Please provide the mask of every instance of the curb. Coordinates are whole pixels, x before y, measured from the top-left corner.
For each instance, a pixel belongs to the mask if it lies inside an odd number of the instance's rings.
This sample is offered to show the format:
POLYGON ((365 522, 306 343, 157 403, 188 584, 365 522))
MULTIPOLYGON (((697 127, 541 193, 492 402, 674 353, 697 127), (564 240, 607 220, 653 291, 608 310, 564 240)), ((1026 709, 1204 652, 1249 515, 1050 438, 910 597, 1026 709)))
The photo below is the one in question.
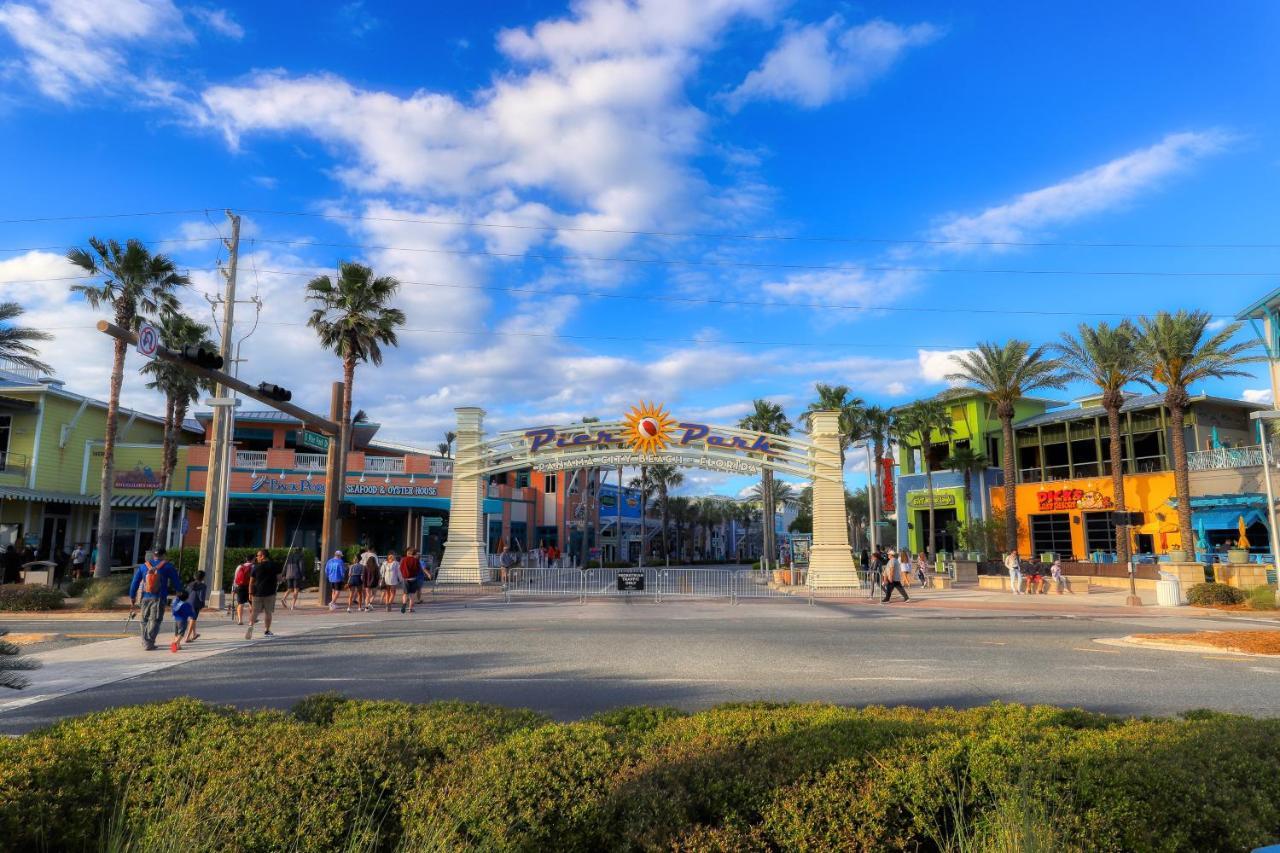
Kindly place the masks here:
POLYGON ((1094 638, 1094 642, 1105 645, 1114 646, 1143 648, 1188 653, 1203 654, 1207 653, 1252 658, 1259 658, 1272 660, 1280 659, 1280 654, 1269 654, 1244 652, 1205 644, 1179 643, 1166 642, 1141 638, 1131 635, 1119 638, 1094 638))

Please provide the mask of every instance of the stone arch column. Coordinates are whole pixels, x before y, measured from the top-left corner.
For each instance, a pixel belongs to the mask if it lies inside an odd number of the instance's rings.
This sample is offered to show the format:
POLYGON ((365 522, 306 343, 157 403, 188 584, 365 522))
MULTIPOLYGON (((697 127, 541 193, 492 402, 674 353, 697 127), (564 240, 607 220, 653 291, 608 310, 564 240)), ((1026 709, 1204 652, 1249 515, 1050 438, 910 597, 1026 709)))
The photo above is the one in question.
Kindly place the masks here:
POLYGON ((485 520, 483 510, 486 487, 481 471, 483 466, 483 409, 476 407, 455 408, 457 420, 457 433, 451 490, 448 536, 438 575, 438 581, 445 583, 481 583, 484 577, 486 562, 483 525, 485 520))
POLYGON ((811 458, 814 474, 812 481, 813 513, 813 538, 810 555, 809 584, 816 587, 856 587, 860 585, 848 537, 845 503, 843 472, 840 460, 839 412, 833 411, 819 411, 810 414, 811 458))

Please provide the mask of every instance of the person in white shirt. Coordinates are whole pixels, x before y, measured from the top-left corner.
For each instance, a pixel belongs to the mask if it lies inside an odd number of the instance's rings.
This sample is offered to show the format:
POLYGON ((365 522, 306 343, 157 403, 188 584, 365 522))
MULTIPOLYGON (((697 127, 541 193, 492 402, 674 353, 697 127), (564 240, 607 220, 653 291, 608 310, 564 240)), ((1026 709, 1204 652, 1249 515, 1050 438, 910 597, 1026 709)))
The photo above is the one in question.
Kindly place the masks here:
POLYGON ((884 595, 880 603, 889 603, 892 593, 896 589, 901 595, 904 602, 910 600, 902 582, 904 571, 897 552, 889 550, 887 563, 883 571, 883 581, 884 595))
POLYGON ((394 551, 389 551, 380 569, 384 603, 387 611, 391 611, 395 596, 402 582, 397 556, 394 551))
POLYGON ((1021 565, 1019 556, 1016 549, 1008 552, 1004 559, 1004 564, 1009 573, 1010 583, 1012 589, 1015 595, 1022 595, 1021 587, 1022 583, 1021 565))
POLYGON ((1055 558, 1051 566, 1051 576, 1055 586, 1055 590, 1057 594, 1063 594, 1065 585, 1065 579, 1062 573, 1062 569, 1059 558, 1055 556, 1055 558))

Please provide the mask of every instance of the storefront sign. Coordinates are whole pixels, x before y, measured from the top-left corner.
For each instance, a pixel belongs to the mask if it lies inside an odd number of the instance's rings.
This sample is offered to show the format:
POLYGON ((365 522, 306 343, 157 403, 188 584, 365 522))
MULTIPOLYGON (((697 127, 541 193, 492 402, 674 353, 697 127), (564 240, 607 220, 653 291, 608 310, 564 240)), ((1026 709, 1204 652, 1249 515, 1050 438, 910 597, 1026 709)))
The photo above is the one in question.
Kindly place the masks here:
MULTIPOLYGON (((252 478, 250 492, 268 494, 314 494, 322 496, 325 492, 325 485, 322 480, 294 479, 285 479, 274 477, 256 476, 252 478)), ((349 496, 363 496, 430 497, 438 496, 440 490, 435 486, 346 483, 345 494, 349 496)))
POLYGON ((676 422, 659 404, 640 403, 626 416, 624 428, 618 429, 587 429, 566 431, 548 427, 529 430, 524 433, 530 453, 551 450, 626 447, 637 453, 652 454, 665 450, 670 444, 679 447, 704 446, 711 449, 768 453, 770 448, 767 438, 760 434, 753 439, 719 432, 712 426, 695 422, 676 422))
POLYGON ((618 572, 617 577, 617 591, 643 591, 645 588, 645 576, 643 572, 634 571, 632 572, 618 572))
POLYGON ((881 469, 882 503, 882 512, 893 513, 895 509, 894 463, 891 457, 885 457, 880 460, 881 469))
MULTIPOLYGON (((955 493, 949 492, 935 492, 933 496, 932 508, 951 508, 957 506, 957 498, 955 493)), ((909 493, 907 497, 907 506, 911 509, 930 509, 929 493, 909 493)))
POLYGON ((1094 510, 1111 509, 1113 505, 1113 499, 1097 491, 1076 489, 1062 489, 1038 491, 1037 496, 1040 511, 1067 510, 1073 509, 1094 510))
POLYGON ((119 489, 157 490, 163 487, 163 482, 150 466, 146 466, 139 462, 130 470, 114 472, 113 487, 119 489))

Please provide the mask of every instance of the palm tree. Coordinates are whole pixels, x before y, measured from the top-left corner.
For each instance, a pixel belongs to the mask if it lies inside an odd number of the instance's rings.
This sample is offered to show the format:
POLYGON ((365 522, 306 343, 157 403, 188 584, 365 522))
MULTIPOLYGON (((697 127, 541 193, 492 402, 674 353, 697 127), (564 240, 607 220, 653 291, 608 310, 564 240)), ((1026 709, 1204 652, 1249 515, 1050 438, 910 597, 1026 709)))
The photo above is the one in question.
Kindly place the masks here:
MULTIPOLYGON (((74 248, 67 253, 68 260, 91 276, 103 278, 101 284, 78 284, 71 287, 72 292, 81 295, 92 308, 109 306, 116 325, 128 330, 134 329, 143 317, 170 313, 179 309, 175 289, 190 283, 188 277, 178 271, 173 261, 163 255, 152 255, 140 240, 130 239, 123 247, 115 240, 105 241, 91 236, 88 249, 74 248)), ((104 440, 97 539, 98 553, 94 577, 109 578, 112 546, 111 507, 114 473, 114 454, 126 345, 123 340, 114 339, 104 440)))
POLYGON ((882 460, 892 436, 892 417, 889 411, 879 406, 872 405, 863 409, 859 418, 859 432, 862 440, 871 441, 873 448, 873 459, 874 471, 870 472, 869 483, 874 482, 875 501, 882 495, 882 460))
POLYGON ((767 487, 763 482, 753 486, 750 494, 754 500, 763 501, 767 495, 775 507, 787 507, 796 503, 799 498, 793 486, 785 481, 770 480, 767 487))
MULTIPOLYGON (((177 452, 182 427, 191 404, 198 400, 201 391, 212 391, 210 384, 174 363, 155 359, 142 366, 142 373, 153 377, 146 387, 165 394, 166 407, 163 431, 161 478, 165 490, 170 490, 177 460, 177 452)), ((171 351, 181 351, 183 347, 191 345, 215 346, 208 338, 208 327, 179 312, 171 312, 161 317, 159 331, 162 344, 171 351)), ((167 502, 162 502, 157 509, 157 540, 165 544, 169 535, 167 502)))
POLYGON ((1159 312, 1153 317, 1140 317, 1136 351, 1142 373, 1138 380, 1154 390, 1164 389, 1164 404, 1169 412, 1181 545, 1191 561, 1195 556, 1195 541, 1192 532, 1185 429, 1185 416, 1190 403, 1189 388, 1193 383, 1207 379, 1250 375, 1236 366, 1265 360, 1263 355, 1249 353, 1257 346, 1255 341, 1229 343, 1243 325, 1234 322, 1206 339, 1207 327, 1213 317, 1206 312, 1181 310, 1174 314, 1159 312))
MULTIPOLYGON (((1123 388, 1144 378, 1144 371, 1136 350, 1137 328, 1126 320, 1113 327, 1102 321, 1095 328, 1083 323, 1078 326, 1078 335, 1063 333, 1060 343, 1053 346, 1066 379, 1094 384, 1102 393, 1101 402, 1108 419, 1110 470, 1114 495, 1114 506, 1117 513, 1126 511, 1123 453, 1120 415, 1124 400, 1123 388)), ((1117 557, 1120 564, 1127 564, 1129 557, 1129 536, 1127 530, 1124 535, 1116 535, 1117 557)))
POLYGON ((694 505, 690 498, 681 496, 670 497, 668 502, 670 515, 675 528, 676 538, 675 551, 678 559, 683 560, 685 539, 681 532, 687 529, 693 516, 694 505))
POLYGON ((445 435, 444 450, 441 454, 447 457, 452 457, 452 446, 457 437, 456 432, 452 431, 446 431, 445 435))
POLYGON ((1014 339, 1002 344, 981 342, 975 350, 951 357, 956 369, 947 380, 966 383, 966 392, 983 396, 994 409, 1002 427, 1002 459, 1005 525, 1008 548, 1016 548, 1017 538, 1016 485, 1014 434, 1012 425, 1017 402, 1031 392, 1043 389, 1064 387, 1066 380, 1056 361, 1049 357, 1044 346, 1032 347, 1028 342, 1014 339))
POLYGON ((684 480, 683 474, 672 464, 663 463, 647 466, 647 478, 653 485, 657 492, 661 507, 663 557, 669 559, 669 540, 668 536, 669 518, 669 504, 670 490, 675 488, 682 484, 684 480))
POLYGON ((898 431, 905 443, 914 439, 921 449, 922 466, 925 472, 929 499, 927 536, 925 548, 931 558, 936 556, 936 522, 931 457, 934 433, 939 434, 946 438, 955 433, 949 409, 941 400, 934 398, 915 402, 900 411, 897 417, 898 431))
POLYGON ((843 470, 847 448, 857 437, 865 405, 862 399, 850 396, 851 391, 847 386, 818 383, 815 385, 816 399, 809 404, 802 416, 807 421, 809 416, 816 411, 835 411, 839 413, 840 451, 841 469, 843 470))
POLYGON ((988 460, 984 454, 969 447, 955 447, 943 464, 949 469, 962 474, 963 478, 963 485, 966 508, 972 503, 972 481, 974 474, 981 472, 988 466, 988 460))
MULTIPOLYGON (((739 428, 759 432, 782 436, 789 435, 793 427, 780 405, 761 399, 753 400, 753 412, 739 421, 739 428)), ((767 571, 772 567, 776 556, 774 518, 775 509, 770 500, 772 495, 773 471, 766 465, 762 467, 760 486, 764 497, 761 507, 765 523, 762 529, 762 567, 767 571)))
MULTIPOLYGON (((342 360, 344 383, 342 409, 342 424, 346 429, 351 424, 354 374, 357 363, 370 361, 376 366, 382 363, 382 346, 397 346, 397 329, 405 324, 405 314, 400 310, 388 305, 400 287, 398 280, 389 276, 375 276, 371 268, 357 263, 339 261, 336 280, 327 275, 315 277, 307 285, 305 298, 316 303, 307 324, 315 329, 322 345, 336 354, 342 360)), ((343 445, 342 453, 349 449, 343 445)))
POLYGON ((439 442, 437 445, 437 451, 439 456, 447 458, 449 455, 450 448, 448 443, 444 442, 439 442))
POLYGON ((52 368, 37 357, 38 350, 32 342, 48 341, 53 337, 46 332, 11 324, 26 311, 18 302, 0 302, 0 360, 16 367, 32 369, 44 374, 52 374, 52 368))

